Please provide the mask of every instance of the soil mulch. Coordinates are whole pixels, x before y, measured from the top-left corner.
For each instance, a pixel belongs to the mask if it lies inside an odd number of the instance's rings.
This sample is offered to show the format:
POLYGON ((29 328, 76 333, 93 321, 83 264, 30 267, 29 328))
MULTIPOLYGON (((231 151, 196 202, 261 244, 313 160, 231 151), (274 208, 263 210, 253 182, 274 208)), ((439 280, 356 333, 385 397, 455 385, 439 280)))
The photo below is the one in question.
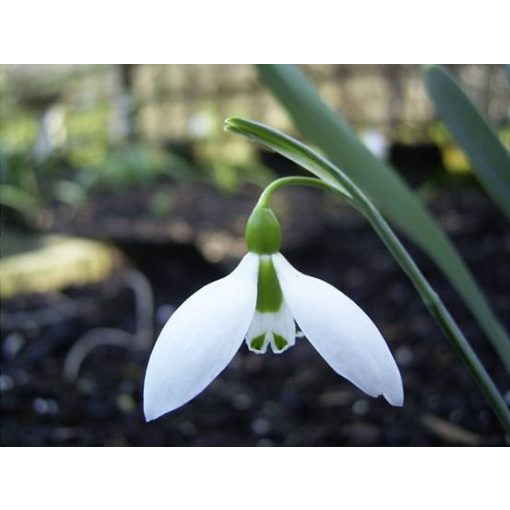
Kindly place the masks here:
MULTIPOLYGON (((134 333, 137 325, 133 298, 119 273, 99 286, 66 291, 58 296, 32 296, 16 298, 2 304, 1 413, 1 445, 245 445, 272 446, 379 445, 503 445, 505 440, 500 427, 476 385, 425 308, 407 278, 366 222, 349 208, 313 190, 287 191, 275 206, 283 220, 284 255, 300 270, 326 280, 349 295, 369 314, 387 339, 403 375, 406 399, 404 408, 393 408, 384 401, 370 398, 333 372, 304 338, 283 355, 256 356, 243 347, 226 370, 196 399, 175 412, 147 425, 142 416, 141 399, 144 371, 150 351, 103 346, 95 348, 85 360, 76 381, 68 382, 62 376, 64 358, 79 337, 97 327, 111 327, 134 333)), ((66 217, 57 211, 54 224, 58 230, 113 239, 136 268, 149 278, 155 295, 154 327, 159 331, 169 315, 189 294, 232 269, 237 254, 219 250, 221 263, 213 263, 197 241, 205 228, 219 229, 238 241, 255 196, 253 190, 239 197, 221 197, 202 187, 174 193, 174 208, 169 223, 181 225, 181 238, 176 239, 161 232, 162 219, 152 224, 147 211, 146 227, 129 228, 146 217, 143 208, 147 197, 140 191, 92 203, 84 216, 66 217), (188 225, 192 235, 186 237, 182 224, 188 225)), ((469 188, 438 191, 430 204, 437 218, 453 239, 506 328, 510 331, 510 225, 479 189, 469 188)), ((416 260, 443 299, 501 389, 510 401, 509 379, 485 337, 454 291, 426 257, 409 245, 416 260)))

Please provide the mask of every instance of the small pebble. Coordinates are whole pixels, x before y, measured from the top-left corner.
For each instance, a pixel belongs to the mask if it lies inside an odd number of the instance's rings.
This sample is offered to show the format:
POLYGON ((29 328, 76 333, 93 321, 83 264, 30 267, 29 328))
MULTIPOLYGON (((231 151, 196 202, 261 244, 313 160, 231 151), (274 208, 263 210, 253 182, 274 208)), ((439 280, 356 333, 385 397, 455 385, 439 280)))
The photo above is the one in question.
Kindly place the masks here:
POLYGON ((263 406, 262 407, 262 414, 267 417, 273 417, 278 415, 282 412, 281 406, 278 402, 270 400, 266 402, 265 402, 263 406))
POLYGON ((58 404, 55 400, 51 399, 35 398, 33 402, 33 407, 34 411, 38 414, 49 415, 54 415, 58 413, 59 408, 58 404))
POLYGON ((250 408, 252 404, 252 400, 250 396, 248 394, 244 393, 238 393, 233 397, 233 401, 232 402, 235 408, 239 410, 245 411, 249 409, 250 408))
POLYGON ((253 432, 258 435, 263 435, 267 434, 270 430, 270 424, 267 420, 263 419, 256 419, 251 424, 253 432))
POLYGON ((9 358, 14 358, 19 352, 25 344, 25 338, 19 333, 15 332, 8 335, 5 339, 2 346, 2 350, 4 355, 9 358))
POLYGON ((340 390, 336 391, 332 391, 324 393, 319 397, 319 402, 321 406, 325 407, 329 407, 342 406, 347 405, 351 401, 352 397, 352 392, 348 390, 340 390))
POLYGON ((97 387, 97 385, 94 380, 93 380, 86 378, 79 378, 76 385, 79 393, 86 395, 93 394, 97 387))
POLYGON ((365 415, 369 411, 370 405, 368 401, 363 399, 354 402, 352 406, 352 412, 357 415, 361 416, 365 415))
POLYGON ((179 423, 179 429, 182 434, 187 437, 192 437, 196 435, 198 431, 198 430, 195 424, 190 421, 184 421, 179 423))
POLYGON ((0 374, 0 392, 6 392, 10 390, 14 387, 14 382, 12 378, 8 375, 4 374, 0 374))
POLYGON ((127 413, 125 414, 132 413, 136 408, 136 404, 135 402, 131 396, 127 394, 120 394, 117 398, 117 406, 122 412, 127 413))
POLYGON ((406 346, 402 346, 395 350, 395 356, 396 360, 399 365, 404 366, 408 365, 412 362, 413 358, 413 353, 411 349, 406 346))

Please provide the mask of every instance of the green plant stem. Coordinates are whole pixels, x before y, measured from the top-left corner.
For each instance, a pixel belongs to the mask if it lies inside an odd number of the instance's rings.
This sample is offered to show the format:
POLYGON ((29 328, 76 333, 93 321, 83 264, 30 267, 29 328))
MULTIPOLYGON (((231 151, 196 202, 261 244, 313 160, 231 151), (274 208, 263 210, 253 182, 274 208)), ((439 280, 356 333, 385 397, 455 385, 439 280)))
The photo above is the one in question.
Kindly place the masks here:
POLYGON ((271 197, 278 189, 289 186, 306 186, 313 187, 328 191, 346 200, 355 207, 366 217, 412 282, 432 315, 440 324, 457 352, 461 357, 481 389, 506 432, 510 434, 510 412, 504 400, 487 372, 440 298, 428 282, 409 254, 380 213, 354 184, 347 182, 343 182, 345 190, 341 190, 321 180, 311 177, 285 177, 272 182, 262 193, 257 205, 268 206, 271 197))
MULTIPOLYGON (((360 192, 350 176, 356 176, 364 193, 368 193, 371 198, 382 200, 381 207, 385 207, 385 217, 397 225, 431 257, 455 288, 477 319, 493 345, 500 359, 510 375, 510 340, 502 325, 495 317, 464 263, 444 233, 435 223, 422 206, 395 180, 395 176, 381 163, 374 159, 353 135, 346 134, 340 126, 328 121, 329 116, 315 115, 312 107, 308 104, 307 115, 301 117, 300 124, 302 130, 306 127, 307 136, 322 148, 321 140, 327 137, 327 152, 335 157, 335 161, 342 161, 345 168, 324 158, 305 145, 285 134, 263 124, 240 118, 230 118, 226 120, 225 130, 242 135, 269 148, 301 166, 317 177, 338 189, 343 190, 356 201, 360 192), (321 136, 312 136, 316 131, 321 132, 321 136)), ((299 95, 297 103, 306 102, 306 98, 299 95)), ((298 83, 300 76, 294 76, 298 83)))

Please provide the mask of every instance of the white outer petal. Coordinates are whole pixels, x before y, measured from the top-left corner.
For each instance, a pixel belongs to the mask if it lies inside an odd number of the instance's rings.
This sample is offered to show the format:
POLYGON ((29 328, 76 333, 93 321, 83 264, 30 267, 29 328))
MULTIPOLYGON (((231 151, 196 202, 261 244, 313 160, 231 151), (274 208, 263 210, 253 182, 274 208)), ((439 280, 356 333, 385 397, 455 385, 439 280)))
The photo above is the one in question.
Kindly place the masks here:
POLYGON ((258 256, 249 252, 233 272, 227 276, 204 287, 191 296, 173 313, 163 329, 150 356, 144 383, 144 410, 146 419, 150 421, 181 406, 199 394, 229 363, 239 348, 251 323, 255 311, 257 291, 258 263, 258 256))
POLYGON ((401 377, 397 366, 385 341, 377 328, 366 314, 355 303, 342 293, 324 281, 305 275, 296 270, 281 254, 275 254, 273 260, 283 294, 298 324, 308 339, 321 355, 336 372, 349 380, 369 395, 376 397, 382 394, 391 405, 403 406, 403 390, 401 377))

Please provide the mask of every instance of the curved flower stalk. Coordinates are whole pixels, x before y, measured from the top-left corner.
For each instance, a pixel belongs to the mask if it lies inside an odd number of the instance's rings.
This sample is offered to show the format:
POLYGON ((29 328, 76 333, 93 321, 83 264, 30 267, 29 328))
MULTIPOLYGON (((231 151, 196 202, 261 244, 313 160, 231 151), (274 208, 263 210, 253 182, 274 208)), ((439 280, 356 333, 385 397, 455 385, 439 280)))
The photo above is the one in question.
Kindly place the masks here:
POLYGON ((147 369, 144 388, 144 411, 147 420, 152 420, 185 404, 201 392, 228 364, 244 341, 252 353, 263 354, 270 348, 274 354, 280 354, 294 345, 296 340, 296 323, 319 353, 333 369, 372 397, 383 396, 392 405, 403 406, 403 388, 400 373, 387 345, 378 329, 366 314, 349 298, 326 282, 300 273, 280 253, 280 227, 274 214, 266 205, 267 194, 263 196, 247 222, 246 239, 249 252, 230 275, 204 287, 189 298, 172 315, 163 329, 152 352, 147 369))
POLYGON ((432 316, 441 326, 478 385, 506 432, 510 435, 510 409, 481 362, 458 326, 443 303, 385 220, 363 191, 357 187, 341 169, 302 143, 279 131, 259 123, 239 118, 228 118, 225 124, 225 129, 230 132, 237 133, 265 146, 302 167, 318 177, 318 179, 307 177, 292 177, 279 179, 267 187, 261 197, 262 202, 266 201, 277 188, 289 185, 312 186, 331 192, 348 202, 365 216, 412 282, 432 316))

